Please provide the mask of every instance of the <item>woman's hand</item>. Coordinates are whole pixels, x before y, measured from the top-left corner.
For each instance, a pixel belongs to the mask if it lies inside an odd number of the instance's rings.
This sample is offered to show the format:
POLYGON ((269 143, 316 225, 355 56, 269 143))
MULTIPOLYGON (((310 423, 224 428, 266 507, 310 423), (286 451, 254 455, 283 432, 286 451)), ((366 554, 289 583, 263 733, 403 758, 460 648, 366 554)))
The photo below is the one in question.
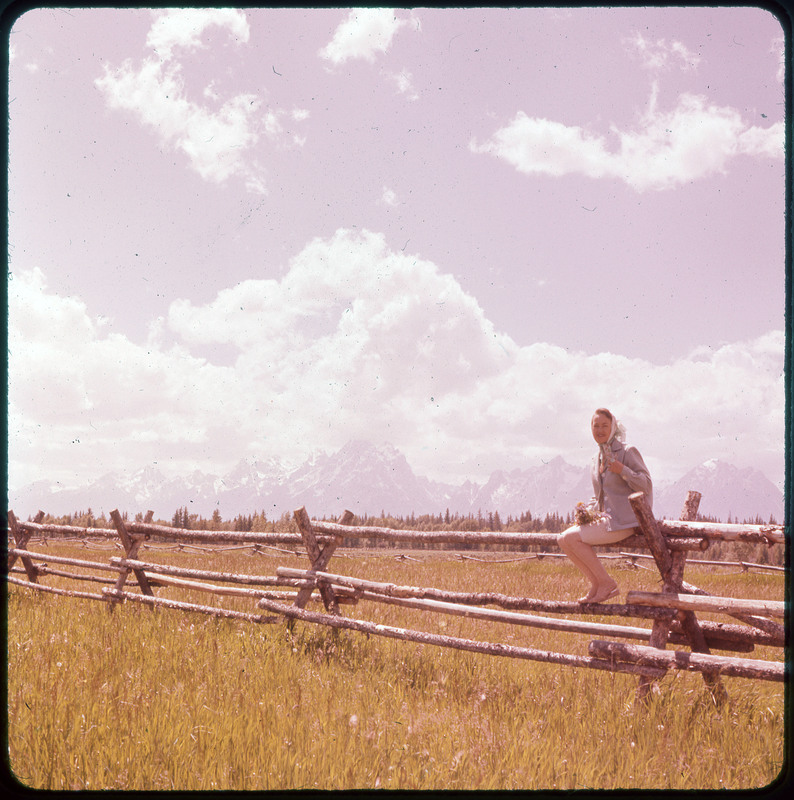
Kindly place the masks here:
POLYGON ((609 470, 618 475, 622 474, 624 467, 623 463, 616 459, 610 462, 608 466, 609 470))

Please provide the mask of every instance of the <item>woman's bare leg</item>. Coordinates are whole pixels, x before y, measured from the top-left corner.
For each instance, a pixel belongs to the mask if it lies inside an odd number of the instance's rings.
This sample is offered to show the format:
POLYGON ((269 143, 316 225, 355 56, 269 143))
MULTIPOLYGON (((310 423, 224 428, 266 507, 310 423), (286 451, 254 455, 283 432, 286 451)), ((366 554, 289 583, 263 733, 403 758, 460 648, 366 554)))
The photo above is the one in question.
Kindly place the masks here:
POLYGON ((579 528, 575 527, 567 530, 560 537, 560 547, 579 570, 590 580, 591 586, 590 592, 579 600, 581 602, 601 602, 614 594, 618 584, 609 575, 593 550, 592 546, 582 541, 579 528))

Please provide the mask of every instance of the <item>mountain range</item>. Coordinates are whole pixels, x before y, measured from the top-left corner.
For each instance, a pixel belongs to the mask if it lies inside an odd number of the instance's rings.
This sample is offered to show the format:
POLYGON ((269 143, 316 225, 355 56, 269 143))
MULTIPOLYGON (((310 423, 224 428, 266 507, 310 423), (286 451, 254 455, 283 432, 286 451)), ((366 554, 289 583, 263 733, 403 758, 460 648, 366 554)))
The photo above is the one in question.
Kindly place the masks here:
MULTIPOLYGON (((469 481, 458 486, 436 482, 415 474, 404 456, 391 445, 355 440, 331 455, 316 455, 297 469, 287 469, 277 459, 241 461, 224 477, 196 471, 170 479, 150 465, 130 474, 111 473, 80 488, 66 489, 44 480, 29 485, 9 497, 9 506, 22 519, 41 510, 57 516, 91 508, 95 515, 117 508, 131 515, 153 509, 156 519, 170 520, 178 507, 208 517, 217 509, 224 519, 264 511, 271 520, 304 505, 312 517, 336 517, 348 508, 359 515, 387 513, 399 516, 430 513, 472 514, 498 512, 503 519, 530 511, 534 517, 555 513, 566 516, 580 500, 588 501, 592 493, 588 467, 572 466, 559 456, 542 465, 519 469, 494 471, 482 486, 469 481)), ((760 472, 713 459, 698 465, 674 483, 654 485, 654 514, 659 518, 678 518, 688 489, 701 491, 700 513, 725 521, 773 517, 779 522, 783 521, 784 494, 760 472)))

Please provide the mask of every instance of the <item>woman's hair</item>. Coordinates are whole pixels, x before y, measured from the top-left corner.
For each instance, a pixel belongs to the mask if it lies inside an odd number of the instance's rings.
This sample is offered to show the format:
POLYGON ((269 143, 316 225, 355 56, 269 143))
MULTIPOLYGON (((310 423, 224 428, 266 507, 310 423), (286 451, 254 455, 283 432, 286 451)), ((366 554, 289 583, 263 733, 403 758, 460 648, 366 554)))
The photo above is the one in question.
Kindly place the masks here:
POLYGON ((610 421, 613 419, 613 415, 608 409, 604 408, 599 408, 594 412, 593 416, 600 415, 606 416, 610 421))

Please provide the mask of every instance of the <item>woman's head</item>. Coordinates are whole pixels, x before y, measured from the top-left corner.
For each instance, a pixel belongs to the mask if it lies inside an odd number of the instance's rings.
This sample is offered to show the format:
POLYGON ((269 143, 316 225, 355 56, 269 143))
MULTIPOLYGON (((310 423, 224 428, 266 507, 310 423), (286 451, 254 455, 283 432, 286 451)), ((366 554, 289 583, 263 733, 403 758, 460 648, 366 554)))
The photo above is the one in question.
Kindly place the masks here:
POLYGON ((598 408, 594 413, 591 422, 591 430, 595 441, 599 444, 607 444, 618 431, 618 424, 616 419, 612 413, 606 408, 598 408))

